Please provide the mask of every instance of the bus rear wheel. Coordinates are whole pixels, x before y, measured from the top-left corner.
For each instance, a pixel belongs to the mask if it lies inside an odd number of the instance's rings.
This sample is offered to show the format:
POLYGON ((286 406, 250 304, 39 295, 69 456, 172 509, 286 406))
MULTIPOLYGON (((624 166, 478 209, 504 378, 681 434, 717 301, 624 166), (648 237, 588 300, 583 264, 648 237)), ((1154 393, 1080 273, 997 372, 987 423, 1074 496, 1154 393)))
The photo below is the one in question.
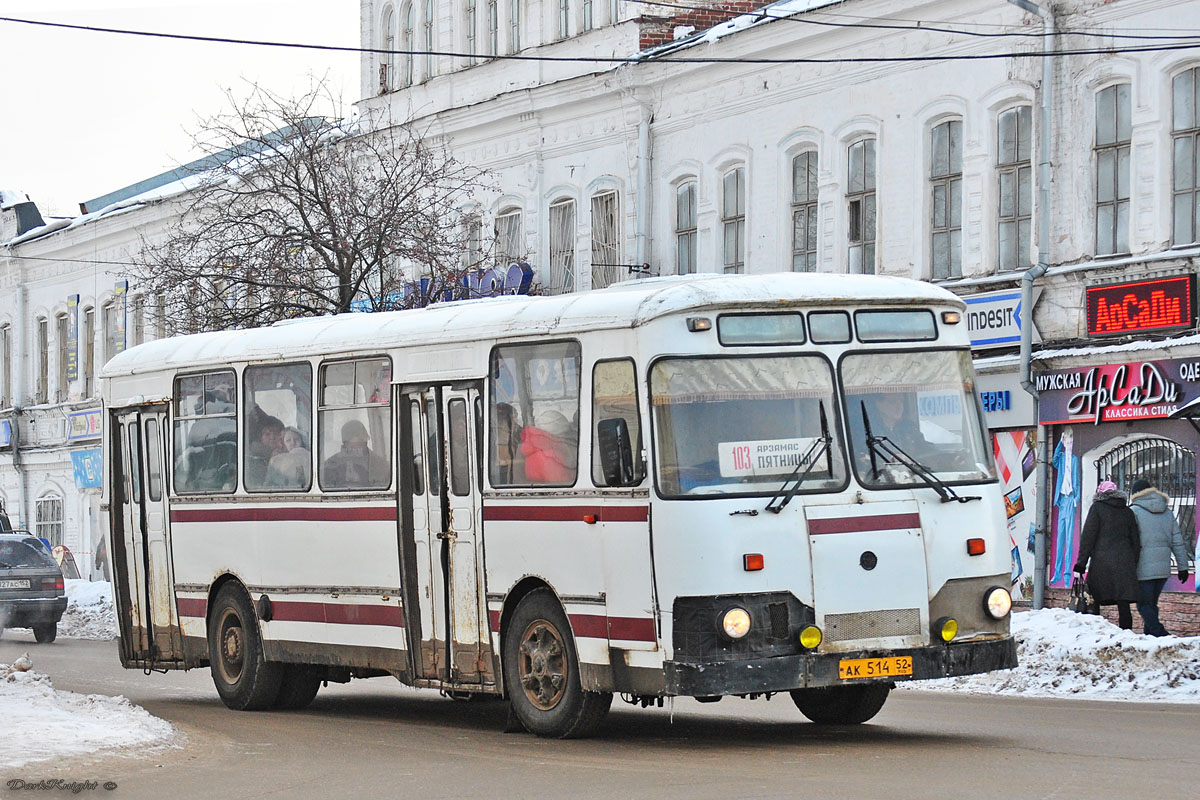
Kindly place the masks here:
POLYGON ((864 723, 874 717, 882 708, 892 687, 884 682, 863 684, 791 690, 793 701, 802 714, 814 723, 825 725, 847 725, 864 723))
POLYGON ((305 665, 295 664, 288 664, 284 666, 280 689, 273 705, 274 708, 284 710, 299 710, 307 707, 313 700, 319 691, 322 681, 321 677, 314 668, 305 665))
POLYGON ((209 621, 208 640, 212 676, 219 695, 228 707, 235 710, 261 710, 271 707, 279 696, 283 673, 283 664, 265 661, 256 618, 250 599, 241 588, 231 584, 222 588, 215 599, 209 621))
POLYGON ((612 694, 584 691, 581 686, 577 653, 566 615, 555 596, 548 590, 540 589, 532 592, 521 600, 507 626, 503 646, 503 669, 506 689, 514 714, 527 730, 539 736, 551 738, 579 738, 592 734, 607 714, 612 701, 612 694))

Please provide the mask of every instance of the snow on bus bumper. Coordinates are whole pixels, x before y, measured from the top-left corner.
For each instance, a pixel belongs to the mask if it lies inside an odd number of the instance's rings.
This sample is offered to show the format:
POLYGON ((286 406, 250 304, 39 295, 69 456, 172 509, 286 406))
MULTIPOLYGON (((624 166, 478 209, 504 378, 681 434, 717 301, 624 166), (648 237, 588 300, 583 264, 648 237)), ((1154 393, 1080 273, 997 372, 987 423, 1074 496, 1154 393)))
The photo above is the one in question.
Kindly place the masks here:
POLYGON ((831 686, 872 680, 901 681, 930 679, 973 674, 1015 667, 1017 663, 1015 640, 1010 636, 904 649, 872 650, 830 653, 808 653, 747 660, 697 663, 669 661, 665 663, 666 694, 697 697, 786 691, 799 688, 831 686), (844 661, 911 658, 912 675, 876 675, 842 678, 839 669, 844 661))

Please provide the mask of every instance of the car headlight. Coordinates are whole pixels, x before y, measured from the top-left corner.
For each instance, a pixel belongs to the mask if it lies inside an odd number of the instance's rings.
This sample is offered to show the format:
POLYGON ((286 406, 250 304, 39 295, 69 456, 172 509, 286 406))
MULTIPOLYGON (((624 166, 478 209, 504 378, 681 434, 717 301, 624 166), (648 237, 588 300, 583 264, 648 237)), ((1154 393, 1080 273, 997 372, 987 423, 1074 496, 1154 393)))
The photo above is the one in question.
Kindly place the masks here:
POLYGON ((986 592, 984 600, 985 609, 990 616, 996 619, 1001 619, 1008 615, 1011 609, 1012 603, 1011 595, 1009 589, 997 586, 991 588, 986 592))
POLYGON ((747 610, 740 607, 729 608, 721 617, 721 628, 725 635, 731 639, 741 639, 747 635, 751 626, 751 619, 747 610))

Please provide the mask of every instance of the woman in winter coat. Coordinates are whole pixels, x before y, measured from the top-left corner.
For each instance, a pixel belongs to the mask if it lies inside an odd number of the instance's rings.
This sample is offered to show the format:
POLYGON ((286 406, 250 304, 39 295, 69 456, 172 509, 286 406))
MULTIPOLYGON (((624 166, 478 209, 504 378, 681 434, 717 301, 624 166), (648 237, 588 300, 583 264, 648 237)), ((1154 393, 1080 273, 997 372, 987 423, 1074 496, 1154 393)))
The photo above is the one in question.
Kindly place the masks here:
POLYGON ((1097 606, 1117 604, 1119 625, 1123 629, 1132 629, 1131 604, 1138 600, 1138 585, 1136 569, 1140 547, 1137 523, 1133 513, 1126 505, 1126 495, 1118 490, 1113 482, 1105 481, 1100 484, 1084 524, 1076 563, 1073 568, 1076 573, 1087 573, 1087 584, 1097 606))
POLYGON ((1179 581, 1186 581, 1188 577, 1188 556, 1186 546, 1168 502, 1167 496, 1153 487, 1147 480, 1137 479, 1132 486, 1131 508, 1138 523, 1141 548, 1137 568, 1139 587, 1138 610, 1143 620, 1145 633, 1154 636, 1170 635, 1159 619, 1158 601, 1164 586, 1171 573, 1171 558, 1174 554, 1179 581))

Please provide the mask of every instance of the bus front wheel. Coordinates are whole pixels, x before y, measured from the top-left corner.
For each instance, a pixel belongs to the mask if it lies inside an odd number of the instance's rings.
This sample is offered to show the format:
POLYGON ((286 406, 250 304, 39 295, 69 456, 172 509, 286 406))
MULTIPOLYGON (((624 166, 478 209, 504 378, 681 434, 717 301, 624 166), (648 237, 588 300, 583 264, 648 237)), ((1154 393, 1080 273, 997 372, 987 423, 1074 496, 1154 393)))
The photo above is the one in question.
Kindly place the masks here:
POLYGON ((847 725, 864 723, 874 717, 882 708, 892 687, 885 683, 862 684, 793 690, 790 694, 795 704, 802 714, 814 723, 828 725, 847 725))
POLYGON ((265 661, 256 618, 249 596, 236 585, 228 584, 218 592, 209 621, 208 640, 212 677, 220 697, 229 708, 236 710, 261 710, 271 707, 279 696, 283 675, 283 664, 265 661))
POLYGON ((521 599, 506 628, 503 651, 503 669, 506 688, 514 714, 527 730, 539 736, 553 738, 577 738, 589 735, 598 727, 607 713, 612 701, 612 694, 584 691, 581 686, 577 653, 567 618, 556 597, 548 590, 538 589, 521 599))

